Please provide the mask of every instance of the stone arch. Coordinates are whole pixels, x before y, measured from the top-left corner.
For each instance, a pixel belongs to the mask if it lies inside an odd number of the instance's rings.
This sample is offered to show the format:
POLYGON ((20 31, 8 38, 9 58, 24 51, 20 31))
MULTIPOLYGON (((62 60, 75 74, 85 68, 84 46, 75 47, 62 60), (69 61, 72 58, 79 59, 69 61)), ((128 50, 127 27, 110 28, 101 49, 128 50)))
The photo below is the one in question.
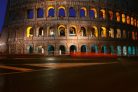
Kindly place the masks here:
POLYGON ((96 45, 92 45, 91 48, 91 52, 94 53, 98 53, 98 46, 96 45))
POLYGON ((70 52, 76 52, 77 50, 77 49, 76 45, 71 45, 70 48, 70 52))
POLYGON ((91 30, 91 37, 98 37, 98 28, 95 26, 93 26, 91 30))
POLYGON ((33 33, 33 29, 30 25, 28 28, 27 26, 26 35, 28 37, 32 37, 34 32, 33 33))
POLYGON ((43 18, 44 16, 44 12, 43 8, 38 8, 37 11, 37 18, 43 18))
POLYGON ((105 27, 101 27, 100 30, 100 34, 102 38, 105 38, 107 36, 106 32, 106 28, 105 27))
POLYGON ((105 19, 106 17, 105 11, 106 10, 102 9, 101 8, 99 16, 100 18, 101 19, 105 19))
POLYGON ((87 52, 87 46, 86 45, 82 45, 81 48, 81 52, 87 52))
POLYGON ((76 36, 77 34, 76 30, 76 26, 71 26, 69 29, 69 35, 72 36, 76 36))
POLYGON ((74 8, 72 7, 70 7, 69 10, 69 17, 76 17, 76 12, 74 8))
POLYGON ((48 55, 54 55, 54 53, 55 49, 53 45, 48 45, 48 55))
POLYGON ((82 7, 80 10, 80 17, 86 17, 87 15, 87 11, 86 7, 82 7))
POLYGON ((63 36, 61 37, 65 36, 65 30, 66 30, 64 25, 60 25, 58 28, 58 30, 59 36, 63 36))
POLYGON ((64 45, 60 45, 59 48, 59 52, 60 56, 61 54, 65 54, 66 53, 66 49, 64 45))
POLYGON ((94 19, 97 18, 97 10, 94 8, 92 8, 89 10, 89 14, 90 18, 94 19))
POLYGON ((65 7, 61 6, 58 8, 58 16, 61 17, 65 17, 65 7))
POLYGON ((50 17, 54 17, 55 15, 55 8, 53 6, 49 6, 47 10, 47 16, 50 17))
POLYGON ((87 32, 85 27, 81 27, 80 32, 81 36, 86 36, 87 34, 87 32))

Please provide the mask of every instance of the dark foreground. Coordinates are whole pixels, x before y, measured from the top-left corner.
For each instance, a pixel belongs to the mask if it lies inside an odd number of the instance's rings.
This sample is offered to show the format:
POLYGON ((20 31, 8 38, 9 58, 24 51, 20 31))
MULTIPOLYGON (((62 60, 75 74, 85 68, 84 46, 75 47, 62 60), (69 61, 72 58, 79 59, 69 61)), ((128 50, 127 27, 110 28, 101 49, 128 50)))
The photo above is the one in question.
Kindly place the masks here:
MULTIPOLYGON (((17 67, 24 67, 28 69, 32 69, 31 71, 17 72, 13 72, 13 70, 3 69, 1 67, 0 76, 0 92, 138 92, 138 62, 134 61, 128 61, 123 59, 121 60, 111 61, 112 63, 108 60, 107 64, 104 60, 104 64, 100 64, 102 62, 97 61, 98 64, 95 64, 96 60, 92 62, 88 63, 87 61, 88 66, 83 63, 84 65, 77 67, 72 67, 72 64, 76 64, 74 63, 69 64, 71 65, 66 64, 60 67, 61 63, 58 63, 60 68, 56 67, 58 68, 49 67, 48 62, 47 63, 45 68, 39 67, 30 66, 26 66, 24 62, 24 64, 14 63, 16 64, 9 64, 11 63, 6 64, 4 63, 0 65, 5 65, 17 67)), ((46 63, 41 63, 41 65, 42 65, 46 63)))

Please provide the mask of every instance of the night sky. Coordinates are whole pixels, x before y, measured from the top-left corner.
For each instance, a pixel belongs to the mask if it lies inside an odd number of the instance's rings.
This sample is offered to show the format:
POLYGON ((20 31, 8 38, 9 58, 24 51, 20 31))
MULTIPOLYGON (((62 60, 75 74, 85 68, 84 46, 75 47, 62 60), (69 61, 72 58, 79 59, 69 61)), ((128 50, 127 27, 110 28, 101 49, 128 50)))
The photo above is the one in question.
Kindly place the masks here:
MULTIPOLYGON (((0 33, 2 29, 2 27, 4 20, 5 13, 7 0, 0 0, 0 33)), ((138 7, 137 3, 138 5, 138 0, 131 0, 132 2, 131 6, 134 7, 131 9, 135 9, 133 10, 138 12, 138 7)))

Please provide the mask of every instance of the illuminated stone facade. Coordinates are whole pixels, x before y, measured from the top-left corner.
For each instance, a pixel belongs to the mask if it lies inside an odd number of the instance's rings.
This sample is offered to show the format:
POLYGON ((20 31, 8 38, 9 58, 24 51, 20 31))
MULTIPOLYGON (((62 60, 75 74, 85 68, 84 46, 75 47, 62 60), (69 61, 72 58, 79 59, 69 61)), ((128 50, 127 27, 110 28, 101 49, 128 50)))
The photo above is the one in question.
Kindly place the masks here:
POLYGON ((71 52, 84 52, 103 53, 116 54, 121 56, 136 55, 138 54, 138 19, 133 12, 129 11, 126 0, 68 0, 9 0, 6 21, 2 33, 6 35, 7 39, 5 40, 7 45, 7 51, 11 54, 40 54, 51 55, 68 54, 71 52))

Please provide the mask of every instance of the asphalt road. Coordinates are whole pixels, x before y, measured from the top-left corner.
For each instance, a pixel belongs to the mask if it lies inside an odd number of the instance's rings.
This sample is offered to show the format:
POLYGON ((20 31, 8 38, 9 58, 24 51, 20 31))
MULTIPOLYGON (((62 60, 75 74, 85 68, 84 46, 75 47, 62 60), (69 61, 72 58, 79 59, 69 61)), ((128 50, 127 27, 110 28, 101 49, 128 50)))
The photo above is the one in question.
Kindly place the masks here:
POLYGON ((124 61, 119 61, 109 62, 111 61, 105 62, 99 62, 75 63, 42 63, 18 64, 20 63, 12 64, 1 64, 0 67, 0 92, 138 92, 138 62, 133 61, 131 62, 126 60, 124 61))

